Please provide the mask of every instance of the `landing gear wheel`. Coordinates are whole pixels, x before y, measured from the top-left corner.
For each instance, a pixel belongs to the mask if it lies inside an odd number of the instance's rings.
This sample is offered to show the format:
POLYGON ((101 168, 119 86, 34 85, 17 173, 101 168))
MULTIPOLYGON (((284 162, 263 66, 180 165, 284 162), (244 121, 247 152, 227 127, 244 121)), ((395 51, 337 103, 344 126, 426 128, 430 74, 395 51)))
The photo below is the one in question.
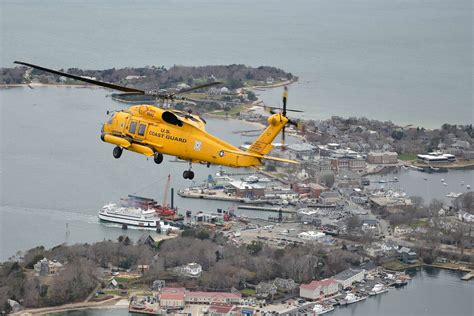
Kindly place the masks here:
POLYGON ((190 170, 185 170, 183 173, 183 178, 186 179, 192 180, 194 177, 194 172, 190 170))
POLYGON ((192 180, 194 177, 194 172, 190 170, 188 172, 188 179, 192 180))
POLYGON ((118 159, 119 158, 121 157, 123 150, 121 147, 117 146, 113 148, 113 154, 114 158, 118 159))
POLYGON ((162 163, 163 159, 163 155, 160 153, 156 152, 154 155, 154 161, 157 165, 158 164, 162 163))

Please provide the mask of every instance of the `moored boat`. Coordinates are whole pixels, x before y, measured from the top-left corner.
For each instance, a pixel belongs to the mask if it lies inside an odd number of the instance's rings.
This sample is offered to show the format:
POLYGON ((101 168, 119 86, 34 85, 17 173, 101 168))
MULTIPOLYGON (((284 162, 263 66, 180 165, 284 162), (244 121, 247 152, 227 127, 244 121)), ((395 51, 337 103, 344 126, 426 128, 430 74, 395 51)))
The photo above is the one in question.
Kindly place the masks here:
POLYGON ((335 308, 331 305, 326 305, 316 304, 313 309, 313 311, 316 315, 320 315, 325 314, 334 310, 335 308))

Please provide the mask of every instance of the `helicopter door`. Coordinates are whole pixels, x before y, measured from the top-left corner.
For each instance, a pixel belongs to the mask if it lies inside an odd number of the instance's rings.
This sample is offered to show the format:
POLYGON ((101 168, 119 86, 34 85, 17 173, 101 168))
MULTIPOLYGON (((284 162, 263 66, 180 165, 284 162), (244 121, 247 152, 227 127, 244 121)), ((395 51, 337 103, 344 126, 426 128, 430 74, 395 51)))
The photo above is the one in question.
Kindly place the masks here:
POLYGON ((132 121, 134 120, 130 121, 130 124, 128 128, 128 134, 132 136, 133 137, 136 132, 138 123, 137 121, 132 121))
POLYGON ((142 139, 145 138, 145 134, 147 129, 148 124, 140 122, 138 125, 137 133, 137 137, 142 139))

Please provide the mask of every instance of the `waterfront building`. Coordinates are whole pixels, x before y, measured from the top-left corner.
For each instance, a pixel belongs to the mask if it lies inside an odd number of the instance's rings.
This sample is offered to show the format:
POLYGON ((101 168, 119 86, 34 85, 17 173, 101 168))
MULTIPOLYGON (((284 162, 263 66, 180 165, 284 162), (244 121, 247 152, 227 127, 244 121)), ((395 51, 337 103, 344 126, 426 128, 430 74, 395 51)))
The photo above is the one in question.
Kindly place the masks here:
POLYGON ((159 295, 160 302, 160 306, 166 308, 184 308, 185 304, 185 299, 186 289, 184 288, 174 288, 166 287, 161 290, 161 292, 159 295))
POLYGON ((259 198, 264 196, 265 194, 265 187, 257 183, 247 183, 249 182, 235 180, 229 183, 231 187, 228 191, 230 193, 234 193, 237 197, 252 198, 259 198))
POLYGON ((334 279, 341 285, 343 289, 345 289, 351 286, 355 282, 360 282, 364 279, 365 271, 365 270, 349 268, 341 272, 334 276, 334 279))
POLYGON ((166 281, 164 280, 154 280, 152 284, 151 290, 154 291, 161 291, 165 286, 166 288, 166 281))
POLYGON ((454 162, 456 159, 454 155, 450 154, 444 154, 440 152, 432 152, 428 154, 421 154, 417 155, 418 162, 422 162, 427 164, 436 163, 445 163, 454 162))
POLYGON ((232 304, 220 303, 212 303, 208 310, 209 312, 208 314, 211 316, 233 316, 242 315, 242 313, 241 308, 232 304))
POLYGON ((322 280, 318 281, 314 280, 308 284, 300 284, 300 297, 312 300, 314 300, 337 293, 339 288, 336 280, 332 278, 322 280))
POLYGON ((412 249, 405 247, 401 247, 401 248, 397 250, 398 256, 399 254, 399 259, 405 263, 410 263, 408 264, 415 263, 417 260, 417 256, 416 252, 410 250, 412 249))
POLYGON ((186 303, 195 304, 206 304, 219 303, 236 304, 240 304, 242 297, 241 293, 215 292, 191 291, 186 291, 185 300, 186 303))
POLYGON ((367 156, 367 162, 371 164, 396 164, 398 161, 398 154, 395 152, 369 152, 367 156))

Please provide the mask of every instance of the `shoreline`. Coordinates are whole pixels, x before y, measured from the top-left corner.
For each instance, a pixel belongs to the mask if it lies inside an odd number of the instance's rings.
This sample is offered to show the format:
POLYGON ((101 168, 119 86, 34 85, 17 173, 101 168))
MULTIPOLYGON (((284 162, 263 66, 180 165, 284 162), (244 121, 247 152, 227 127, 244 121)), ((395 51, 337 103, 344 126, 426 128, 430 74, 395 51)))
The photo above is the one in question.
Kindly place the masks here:
POLYGON ((128 303, 126 305, 118 304, 120 301, 125 300, 128 302, 128 298, 120 297, 116 296, 112 298, 101 302, 71 303, 55 306, 27 309, 16 312, 10 315, 19 315, 23 316, 36 315, 44 315, 60 313, 64 312, 73 311, 92 309, 117 309, 128 308, 128 303))

